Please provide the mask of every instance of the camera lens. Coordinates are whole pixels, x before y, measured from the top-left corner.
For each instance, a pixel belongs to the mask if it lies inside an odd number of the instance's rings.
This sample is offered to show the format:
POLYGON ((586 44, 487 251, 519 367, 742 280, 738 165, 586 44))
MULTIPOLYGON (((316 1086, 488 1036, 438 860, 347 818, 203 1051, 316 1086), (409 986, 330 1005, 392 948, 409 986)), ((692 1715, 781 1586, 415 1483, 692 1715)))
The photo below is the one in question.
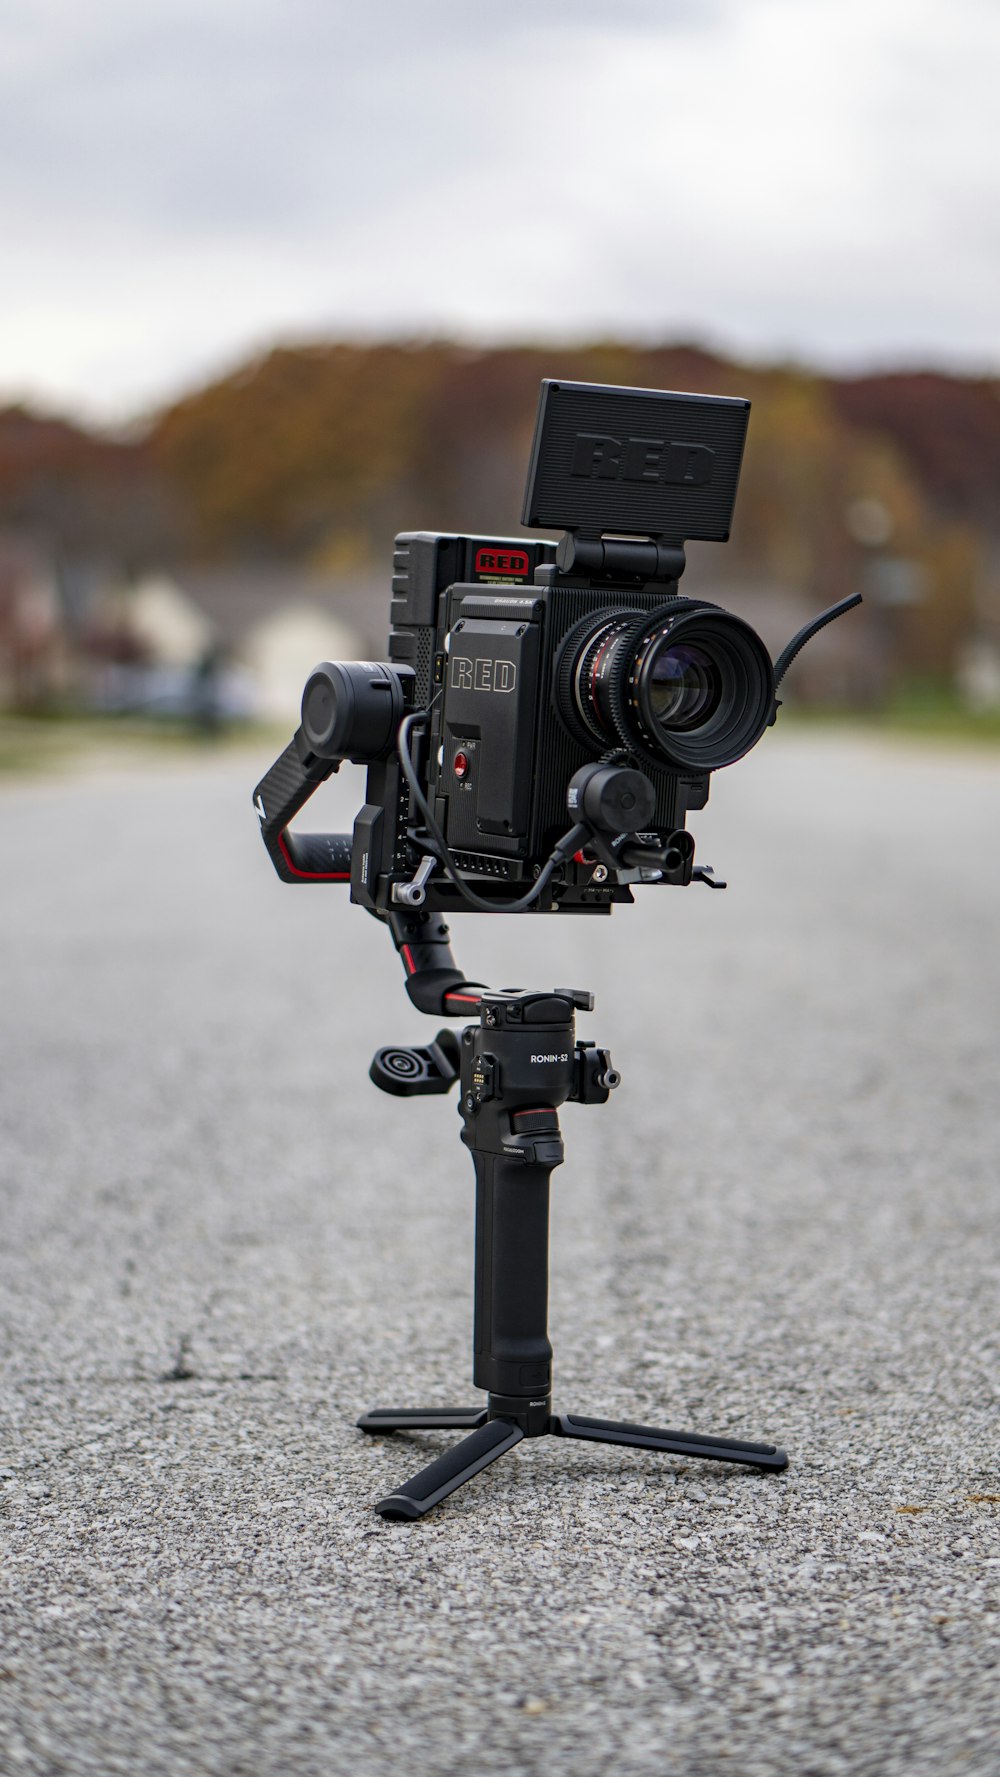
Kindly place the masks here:
POLYGON ((761 640, 745 621, 716 607, 681 599, 645 615, 632 609, 598 613, 575 626, 565 638, 556 667, 556 700, 562 719, 578 741, 599 748, 620 747, 660 769, 709 771, 737 760, 759 740, 772 714, 774 692, 772 664, 761 640))

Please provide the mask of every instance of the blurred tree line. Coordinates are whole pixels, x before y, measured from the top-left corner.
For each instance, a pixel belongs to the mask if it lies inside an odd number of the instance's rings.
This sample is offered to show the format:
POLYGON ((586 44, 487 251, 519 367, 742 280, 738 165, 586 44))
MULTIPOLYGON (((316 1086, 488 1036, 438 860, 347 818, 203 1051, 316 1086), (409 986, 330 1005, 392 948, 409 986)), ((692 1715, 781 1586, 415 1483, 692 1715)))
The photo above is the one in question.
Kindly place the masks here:
MULTIPOLYGON (((748 367, 684 345, 644 348, 609 341, 579 347, 529 346, 474 351, 448 342, 331 343, 278 348, 176 402, 134 435, 112 439, 17 408, 0 411, 0 536, 32 537, 60 564, 113 561, 128 573, 183 560, 298 563, 337 572, 388 571, 394 532, 412 527, 516 534, 539 380, 544 376, 748 396, 753 408, 732 540, 726 549, 694 545, 700 585, 777 587, 816 607, 862 585, 885 610, 886 633, 902 670, 935 678, 950 674, 969 639, 992 627, 1000 639, 1000 382, 920 372, 838 379, 795 367, 748 367)), ((3 554, 0 548, 0 642, 4 623, 3 554)))

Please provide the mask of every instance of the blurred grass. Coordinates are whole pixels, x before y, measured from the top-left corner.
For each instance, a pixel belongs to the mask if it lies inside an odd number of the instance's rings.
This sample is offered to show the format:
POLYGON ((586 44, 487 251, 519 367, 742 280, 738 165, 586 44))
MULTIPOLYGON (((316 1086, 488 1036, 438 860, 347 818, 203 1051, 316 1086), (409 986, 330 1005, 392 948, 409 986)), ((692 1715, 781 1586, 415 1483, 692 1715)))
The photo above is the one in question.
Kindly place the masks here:
POLYGON ((833 729, 914 739, 928 744, 1000 746, 1000 707, 977 711, 969 708, 950 687, 931 681, 913 680, 901 684, 884 707, 870 712, 826 707, 791 705, 782 710, 781 725, 833 729))
POLYGON ((242 725, 207 734, 188 722, 158 718, 61 716, 28 717, 0 715, 0 777, 90 768, 104 763, 143 766, 159 761, 213 757, 223 751, 243 749, 262 740, 273 742, 275 754, 288 742, 293 724, 286 731, 277 727, 242 725))

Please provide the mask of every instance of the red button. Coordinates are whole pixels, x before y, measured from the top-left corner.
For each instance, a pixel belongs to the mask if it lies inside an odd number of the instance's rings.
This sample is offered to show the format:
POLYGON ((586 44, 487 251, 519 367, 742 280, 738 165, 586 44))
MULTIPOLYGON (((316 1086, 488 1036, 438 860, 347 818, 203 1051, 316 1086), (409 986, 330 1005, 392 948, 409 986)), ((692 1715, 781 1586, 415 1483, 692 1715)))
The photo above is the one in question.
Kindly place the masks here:
POLYGON ((453 766, 455 776, 461 780, 468 775, 470 768, 470 763, 469 756, 463 751, 457 751, 454 757, 453 766))

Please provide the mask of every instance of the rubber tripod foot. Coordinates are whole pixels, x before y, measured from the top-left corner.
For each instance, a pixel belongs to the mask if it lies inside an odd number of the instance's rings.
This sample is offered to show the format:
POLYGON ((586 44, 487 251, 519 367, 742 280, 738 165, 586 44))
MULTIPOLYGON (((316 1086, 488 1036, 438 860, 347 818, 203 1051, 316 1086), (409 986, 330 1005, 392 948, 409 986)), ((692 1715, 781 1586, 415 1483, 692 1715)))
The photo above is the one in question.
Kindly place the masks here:
POLYGON ((474 1430, 486 1422, 488 1411, 484 1408, 459 1409, 455 1408, 375 1409, 361 1416, 356 1423, 358 1429, 371 1434, 423 1430, 474 1430))
POLYGON ((413 1520, 423 1516, 442 1500, 521 1441, 524 1434, 518 1426, 506 1420, 495 1419, 482 1425, 393 1493, 378 1503, 374 1510, 387 1520, 413 1520))
POLYGON ((623 1445, 695 1458, 739 1463, 771 1471, 781 1471, 788 1467, 788 1457, 785 1451, 773 1445, 742 1441, 567 1414, 553 1416, 549 1426, 554 1434, 581 1440, 623 1445))

